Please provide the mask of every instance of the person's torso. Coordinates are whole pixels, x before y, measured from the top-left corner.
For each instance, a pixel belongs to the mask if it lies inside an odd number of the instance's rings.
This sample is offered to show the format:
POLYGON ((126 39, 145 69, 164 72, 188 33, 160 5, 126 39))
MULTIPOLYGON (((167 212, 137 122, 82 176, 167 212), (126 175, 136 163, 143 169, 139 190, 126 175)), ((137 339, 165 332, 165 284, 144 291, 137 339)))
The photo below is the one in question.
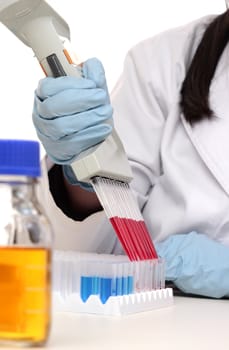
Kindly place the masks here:
MULTIPOLYGON (((201 122, 192 127, 186 122, 179 107, 179 89, 172 92, 173 100, 170 104, 161 142, 161 174, 151 192, 143 212, 146 221, 150 231, 156 240, 161 240, 171 234, 190 232, 194 230, 207 235, 217 240, 229 245, 229 97, 228 93, 229 83, 229 50, 227 46, 218 64, 214 78, 211 85, 209 97, 210 106, 216 115, 214 119, 201 122)), ((179 63, 188 66, 186 58, 189 52, 194 49, 199 40, 195 32, 196 38, 190 44, 186 44, 186 51, 179 63)))

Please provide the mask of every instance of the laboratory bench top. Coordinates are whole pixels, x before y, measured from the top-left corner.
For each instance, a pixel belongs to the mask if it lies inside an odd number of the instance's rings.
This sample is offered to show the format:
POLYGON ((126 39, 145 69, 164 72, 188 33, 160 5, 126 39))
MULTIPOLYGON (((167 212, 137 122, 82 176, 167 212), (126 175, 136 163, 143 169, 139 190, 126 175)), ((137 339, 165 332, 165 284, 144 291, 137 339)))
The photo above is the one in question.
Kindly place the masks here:
POLYGON ((54 313, 52 328, 49 340, 45 347, 40 347, 35 349, 64 350, 99 350, 103 349, 116 350, 128 349, 133 350, 137 349, 142 350, 146 349, 163 350, 229 350, 229 300, 215 300, 203 298, 176 296, 174 299, 174 305, 169 307, 136 314, 120 316, 103 316, 83 314, 65 313, 54 313))

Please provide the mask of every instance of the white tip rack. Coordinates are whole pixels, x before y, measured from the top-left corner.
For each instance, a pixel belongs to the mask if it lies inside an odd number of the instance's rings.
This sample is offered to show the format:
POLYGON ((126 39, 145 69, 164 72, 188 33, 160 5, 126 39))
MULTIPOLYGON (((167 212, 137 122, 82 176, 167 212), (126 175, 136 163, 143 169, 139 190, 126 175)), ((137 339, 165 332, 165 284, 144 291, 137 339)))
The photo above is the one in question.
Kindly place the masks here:
POLYGON ((130 262, 126 256, 117 256, 111 255, 56 251, 53 257, 53 295, 52 300, 54 312, 64 312, 85 313, 103 315, 122 315, 138 313, 171 306, 173 305, 173 289, 164 287, 164 261, 159 261, 147 262, 142 261, 136 262, 130 262), (142 277, 146 274, 146 278, 142 277))
POLYGON ((171 288, 165 288, 165 289, 149 291, 147 292, 139 292, 132 294, 120 296, 111 296, 104 305, 97 295, 91 295, 85 303, 81 299, 79 294, 77 293, 70 295, 66 298, 64 298, 58 293, 54 291, 53 296, 53 307, 54 311, 62 312, 85 313, 93 314, 114 316, 131 314, 148 311, 161 308, 172 306, 174 302, 173 299, 173 292, 171 288))

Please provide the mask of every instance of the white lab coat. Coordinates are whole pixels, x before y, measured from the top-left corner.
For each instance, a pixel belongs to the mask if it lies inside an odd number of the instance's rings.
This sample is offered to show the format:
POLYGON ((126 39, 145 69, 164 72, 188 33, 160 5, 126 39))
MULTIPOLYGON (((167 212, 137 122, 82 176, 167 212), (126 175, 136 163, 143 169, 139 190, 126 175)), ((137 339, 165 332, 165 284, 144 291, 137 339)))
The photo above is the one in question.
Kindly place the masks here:
MULTIPOLYGON (((214 120, 200 122, 192 128, 185 120, 179 108, 180 88, 191 60, 206 28, 214 16, 208 16, 191 23, 186 26, 169 31, 143 41, 130 50, 126 58, 123 73, 112 95, 115 126, 123 142, 133 170, 134 179, 131 185, 142 211, 146 223, 155 241, 163 240, 170 235, 195 231, 203 233, 229 246, 229 100, 228 96, 229 80, 229 47, 226 48, 218 65, 210 92, 210 104, 216 115, 214 120)), ((56 237, 56 247, 61 248, 94 251, 115 251, 115 235, 105 217, 103 213, 94 214, 82 223, 77 223, 65 217, 61 211, 56 207, 44 182, 47 209, 54 226, 56 237)))

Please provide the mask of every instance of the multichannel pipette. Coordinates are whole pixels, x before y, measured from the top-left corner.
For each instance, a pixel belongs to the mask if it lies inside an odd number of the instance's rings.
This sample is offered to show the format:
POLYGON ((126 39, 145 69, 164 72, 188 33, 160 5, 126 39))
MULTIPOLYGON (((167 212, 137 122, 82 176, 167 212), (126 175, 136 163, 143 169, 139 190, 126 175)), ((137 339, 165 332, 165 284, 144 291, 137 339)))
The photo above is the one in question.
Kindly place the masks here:
MULTIPOLYGON (((80 157, 71 164, 73 170, 78 180, 88 182, 92 184, 126 253, 131 260, 153 259, 158 257, 150 236, 136 202, 131 193, 129 183, 132 178, 132 173, 122 143, 114 128, 112 134, 106 138, 106 140, 96 145, 80 155, 80 157), (120 204, 119 211, 117 205, 113 206, 112 202, 120 204), (109 194, 112 187, 112 195, 109 194)), ((79 77, 80 73, 66 49, 63 43, 63 37, 70 40, 70 31, 66 22, 43 0, 2 0, 0 6, 0 21, 11 30, 21 41, 32 49, 42 68, 46 75, 54 77, 68 75, 79 77)))

